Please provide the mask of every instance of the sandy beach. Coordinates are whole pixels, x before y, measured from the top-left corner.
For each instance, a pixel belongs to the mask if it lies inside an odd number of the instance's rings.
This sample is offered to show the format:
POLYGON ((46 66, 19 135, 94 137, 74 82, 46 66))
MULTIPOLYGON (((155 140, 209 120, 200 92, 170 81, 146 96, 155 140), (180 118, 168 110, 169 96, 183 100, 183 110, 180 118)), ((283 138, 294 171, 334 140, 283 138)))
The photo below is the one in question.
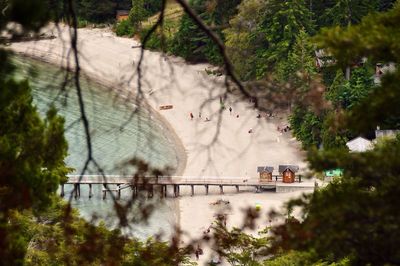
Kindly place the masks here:
MULTIPOLYGON (((257 118, 258 113, 248 101, 241 101, 237 97, 230 95, 224 100, 225 110, 221 112, 220 98, 225 94, 224 77, 206 75, 205 69, 210 66, 205 64, 189 65, 179 58, 169 57, 157 52, 145 51, 142 67, 141 88, 138 92, 138 73, 136 69, 140 55, 140 49, 131 47, 139 45, 134 39, 116 37, 109 29, 79 29, 78 38, 81 70, 89 77, 113 89, 122 96, 142 101, 138 95, 164 119, 166 126, 171 132, 181 162, 177 174, 187 178, 212 177, 238 179, 258 178, 257 166, 274 166, 277 171, 278 164, 297 164, 304 170, 306 165, 298 142, 289 135, 281 135, 276 128, 286 121, 264 117, 257 118), (159 110, 159 105, 174 105, 171 110, 159 110), (232 106, 232 113, 227 109, 232 106), (193 114, 192 120, 189 113, 193 114)), ((219 199, 229 200, 231 208, 228 214, 228 226, 240 226, 243 218, 242 209, 249 206, 253 207, 257 203, 262 206, 263 218, 271 208, 279 209, 287 199, 300 195, 302 192, 280 193, 254 193, 254 191, 243 191, 237 194, 227 190, 224 195, 219 195, 219 190, 211 190, 208 197, 201 188, 196 189, 195 197, 185 196, 179 198, 179 221, 182 231, 191 233, 184 236, 184 242, 193 237, 201 237, 203 232, 214 220, 215 209, 211 203, 219 199)), ((73 65, 73 58, 70 53, 69 34, 67 28, 61 28, 60 32, 54 29, 55 39, 15 43, 10 46, 16 52, 65 67, 73 65)), ((208 258, 206 254, 201 256, 200 265, 208 258)), ((189 189, 181 191, 183 195, 190 195, 189 189)), ((267 223, 267 219, 263 219, 264 223, 260 228, 267 223)))

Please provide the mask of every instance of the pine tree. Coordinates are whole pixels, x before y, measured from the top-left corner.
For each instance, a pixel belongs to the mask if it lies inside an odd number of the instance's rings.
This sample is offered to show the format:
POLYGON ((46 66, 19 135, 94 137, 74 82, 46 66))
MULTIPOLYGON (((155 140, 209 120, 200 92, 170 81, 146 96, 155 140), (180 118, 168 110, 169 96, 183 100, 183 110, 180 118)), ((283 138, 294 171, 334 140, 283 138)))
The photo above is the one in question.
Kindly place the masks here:
POLYGON ((258 59, 256 51, 265 45, 265 40, 259 32, 259 26, 263 20, 263 14, 265 13, 266 5, 264 1, 256 0, 245 0, 238 7, 238 14, 229 21, 230 27, 224 30, 226 38, 225 44, 227 48, 228 54, 234 66, 237 73, 242 80, 249 80, 255 78, 257 69, 254 67, 258 59))
POLYGON ((144 0, 132 0, 132 8, 130 11, 129 15, 129 19, 135 30, 137 32, 140 30, 142 21, 147 17, 146 12, 146 10, 144 6, 144 0))
MULTIPOLYGON (((64 163, 64 159, 67 154, 67 145, 64 135, 64 119, 58 116, 52 107, 47 113, 46 118, 42 120, 33 104, 29 83, 25 81, 15 81, 10 74, 10 67, 3 63, 0 67, 0 86, 1 90, 0 97, 0 214, 0 252, 4 265, 13 265, 20 263, 26 250, 26 240, 16 224, 10 225, 9 220, 15 211, 26 210, 40 211, 50 206, 52 197, 58 188, 61 182, 65 182, 66 175, 68 170, 64 163)), ((9 62, 6 54, 2 53, 3 62, 9 62)))
POLYGON ((296 36, 303 30, 308 34, 312 34, 314 30, 313 23, 311 19, 312 16, 305 3, 303 0, 287 0, 283 1, 273 0, 267 2, 267 6, 263 15, 264 19, 260 26, 260 30, 266 41, 266 47, 259 48, 256 52, 261 58, 257 66, 257 76, 261 77, 269 70, 273 69, 275 65, 284 60, 286 60, 296 40, 296 36))
POLYGON ((315 48, 310 41, 310 38, 307 34, 304 29, 301 29, 297 36, 294 44, 291 51, 289 53, 287 60, 283 60, 278 63, 275 71, 277 75, 278 80, 282 82, 287 82, 299 90, 303 92, 307 91, 309 83, 307 80, 309 80, 316 75, 317 71, 315 65, 315 48))
POLYGON ((330 6, 325 8, 323 15, 318 19, 321 26, 329 26, 336 25, 345 26, 359 23, 363 17, 367 15, 372 12, 377 11, 379 7, 378 4, 379 1, 375 0, 366 1, 364 0, 337 0, 330 6))
MULTIPOLYGON (((178 31, 175 35, 172 43, 171 52, 177 55, 181 56, 190 61, 197 62, 207 61, 215 64, 219 64, 222 62, 222 58, 216 45, 212 41, 192 20, 186 13, 181 20, 180 26, 178 31)), ((204 22, 212 27, 218 27, 215 31, 220 37, 222 39, 224 39, 221 29, 226 26, 225 24, 235 12, 235 7, 239 4, 240 0, 228 1, 216 0, 212 1, 200 0, 194 0, 189 2, 193 9, 204 22)))
POLYGON ((87 20, 91 22, 96 22, 96 23, 109 21, 115 19, 115 9, 117 5, 116 1, 110 0, 78 0, 77 5, 77 12, 80 18, 87 20))
MULTIPOLYGON (((398 247, 400 243, 400 212, 398 206, 398 196, 400 192, 400 135, 393 139, 378 142, 373 150, 362 153, 349 153, 347 149, 342 148, 320 151, 315 150, 309 153, 308 159, 312 168, 317 172, 339 168, 343 169, 343 177, 332 182, 328 186, 289 204, 290 208, 301 206, 304 215, 302 221, 290 221, 274 229, 275 236, 274 243, 276 247, 314 252, 315 260, 337 261, 347 257, 352 265, 398 265, 400 261, 400 253, 398 247)), ((396 4, 394 9, 386 13, 371 15, 363 19, 359 25, 347 27, 343 29, 337 27, 323 32, 317 39, 321 46, 330 50, 340 65, 345 65, 357 58, 367 56, 372 60, 400 63, 399 35, 398 24, 400 17, 400 5, 396 4)), ((374 88, 367 97, 359 97, 360 103, 342 114, 336 122, 343 128, 358 133, 375 126, 387 118, 400 116, 400 91, 398 87, 400 80, 400 71, 398 69, 384 76, 381 87, 374 88)), ((360 84, 360 78, 354 85, 360 84)))

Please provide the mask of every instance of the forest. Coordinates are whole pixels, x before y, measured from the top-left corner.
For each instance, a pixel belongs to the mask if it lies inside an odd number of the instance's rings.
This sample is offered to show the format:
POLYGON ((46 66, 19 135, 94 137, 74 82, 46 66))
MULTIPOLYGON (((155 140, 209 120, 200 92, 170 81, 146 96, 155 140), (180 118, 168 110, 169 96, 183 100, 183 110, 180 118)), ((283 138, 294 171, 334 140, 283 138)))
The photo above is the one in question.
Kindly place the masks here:
MULTIPOLYGON (((264 229, 270 234, 256 237, 243 233, 239 228, 227 229, 221 221, 213 228, 212 237, 215 241, 218 253, 232 265, 400 265, 400 211, 398 207, 400 184, 400 136, 378 142, 374 149, 363 153, 349 153, 345 142, 358 136, 372 138, 375 128, 400 130, 400 70, 396 69, 383 73, 379 66, 390 64, 397 65, 400 59, 400 3, 392 0, 231 0, 189 0, 190 8, 221 41, 223 50, 185 9, 173 1, 115 0, 31 0, 0 0, 0 30, 5 30, 9 22, 19 23, 28 32, 36 32, 50 21, 63 21, 77 27, 79 21, 87 21, 80 25, 112 23, 117 34, 141 39, 144 48, 182 57, 192 64, 206 62, 218 67, 217 72, 230 75, 226 70, 227 64, 233 67, 233 74, 248 91, 254 95, 267 94, 266 99, 256 99, 261 112, 288 112, 292 134, 301 142, 311 169, 318 174, 327 169, 343 168, 343 177, 334 180, 327 186, 287 204, 287 217, 284 223, 264 229), (128 20, 115 22, 115 12, 121 9, 130 9, 128 20), (294 208, 302 209, 302 220, 296 219, 290 214, 294 208), (164 16, 161 24, 156 24, 161 14, 168 14, 169 8, 179 16, 164 16)), ((41 118, 33 105, 29 82, 14 79, 9 51, 4 48, 4 39, 0 40, 0 265, 191 265, 189 254, 193 253, 194 246, 181 247, 154 239, 143 241, 124 237, 118 229, 111 231, 102 224, 95 226, 82 219, 68 203, 60 199, 56 193, 59 184, 65 181, 65 176, 70 170, 63 160, 67 154, 68 145, 64 137, 64 119, 51 107, 45 118, 41 118)), ((257 219, 253 211, 249 210, 248 219, 257 219)))
MULTIPOLYGON (((209 1, 192 0, 190 5, 198 15, 223 41, 236 74, 242 82, 269 80, 281 91, 286 88, 287 101, 283 109, 291 109, 290 124, 294 135, 302 142, 305 149, 313 147, 335 148, 360 135, 371 138, 377 125, 382 129, 397 129, 400 125, 398 120, 394 117, 380 121, 380 123, 361 132, 348 129, 331 128, 336 115, 342 111, 349 111, 367 97, 375 86, 374 79, 376 64, 387 63, 386 61, 365 60, 368 56, 356 59, 347 65, 332 64, 332 54, 324 53, 323 46, 319 45, 316 36, 328 28, 347 27, 359 24, 367 14, 386 11, 392 7, 395 1, 296 1, 209 1), (317 111, 312 109, 306 100, 311 81, 321 79, 321 83, 325 88, 324 99, 330 102, 330 106, 317 111), (351 73, 346 76, 346 69, 351 73)), ((163 28, 159 28, 147 41, 146 47, 182 57, 191 62, 208 62, 221 67, 223 63, 219 49, 187 14, 183 14, 179 21, 174 17, 166 16, 163 28)), ((141 23, 140 27, 131 27, 129 34, 143 39, 155 20, 150 17, 151 10, 142 5, 144 10, 132 9, 130 20, 140 17, 141 23)), ((272 104, 266 111, 272 111, 276 106, 272 104)), ((137 26, 137 22, 121 22, 137 26)), ((117 32, 123 35, 124 31, 118 32, 118 25, 117 32)))

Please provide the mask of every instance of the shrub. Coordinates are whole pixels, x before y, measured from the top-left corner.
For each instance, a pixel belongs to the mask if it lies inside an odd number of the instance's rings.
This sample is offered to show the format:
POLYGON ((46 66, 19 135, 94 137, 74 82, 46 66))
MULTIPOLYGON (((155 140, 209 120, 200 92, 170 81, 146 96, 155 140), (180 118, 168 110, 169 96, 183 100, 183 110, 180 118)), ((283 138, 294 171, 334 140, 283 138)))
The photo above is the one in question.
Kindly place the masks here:
POLYGON ((119 36, 127 36, 131 37, 135 34, 134 29, 129 20, 124 20, 122 21, 117 23, 115 29, 116 35, 119 36))

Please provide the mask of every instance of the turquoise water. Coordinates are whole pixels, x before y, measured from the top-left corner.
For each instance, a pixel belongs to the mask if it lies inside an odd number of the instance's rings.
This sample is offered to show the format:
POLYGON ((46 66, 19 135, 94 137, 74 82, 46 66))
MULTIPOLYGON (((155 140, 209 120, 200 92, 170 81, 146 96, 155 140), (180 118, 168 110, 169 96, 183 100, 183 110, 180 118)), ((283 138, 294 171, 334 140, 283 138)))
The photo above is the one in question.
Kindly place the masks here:
MULTIPOLYGON (((133 174, 136 169, 127 162, 135 157, 151 162, 151 166, 161 168, 168 166, 173 168, 177 167, 178 162, 174 145, 162 124, 151 112, 142 108, 136 110, 136 105, 119 97, 113 91, 85 78, 81 78, 81 84, 87 116, 90 124, 90 132, 92 137, 93 157, 98 163, 105 174, 133 174)), ((51 104, 55 105, 59 112, 66 120, 65 128, 69 147, 66 161, 67 165, 74 168, 74 175, 81 172, 88 154, 85 133, 80 117, 80 113, 76 91, 73 85, 72 75, 54 66, 24 57, 15 57, 14 61, 18 67, 17 78, 29 78, 33 92, 34 102, 40 113, 45 114, 51 104)), ((105 221, 111 227, 115 227, 118 222, 113 210, 113 203, 111 199, 101 200, 101 186, 94 186, 94 197, 89 200, 87 186, 82 185, 81 198, 71 201, 73 205, 78 208, 82 216, 90 220, 96 215, 105 221)), ((123 229, 125 233, 142 238, 148 237, 163 230, 167 237, 171 234, 171 227, 175 220, 173 209, 174 204, 171 200, 163 203, 157 208, 146 225, 142 224, 123 229)), ((91 164, 86 174, 99 174, 99 169, 91 164)), ((131 194, 130 189, 125 189, 122 194, 122 201, 126 201, 131 194)), ((156 202, 147 200, 146 202, 135 204, 151 204, 156 202)), ((135 217, 137 213, 133 210, 130 217, 135 217)), ((66 187, 66 196, 72 188, 66 187)))

